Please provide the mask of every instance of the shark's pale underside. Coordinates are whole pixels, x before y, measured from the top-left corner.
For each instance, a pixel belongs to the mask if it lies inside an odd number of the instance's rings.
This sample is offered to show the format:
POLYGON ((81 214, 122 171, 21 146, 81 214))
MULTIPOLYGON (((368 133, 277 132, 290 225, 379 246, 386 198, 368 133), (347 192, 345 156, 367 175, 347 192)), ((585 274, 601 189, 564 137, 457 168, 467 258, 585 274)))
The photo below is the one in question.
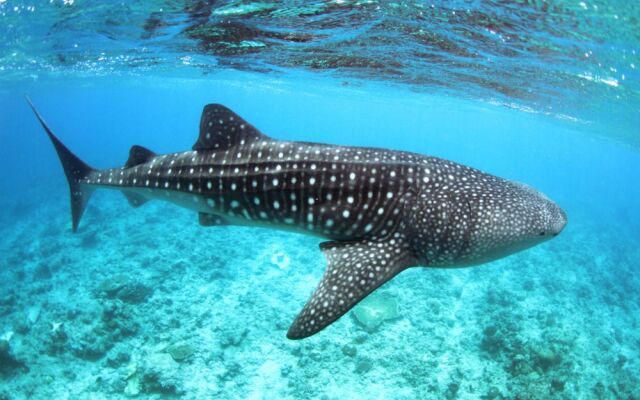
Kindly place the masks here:
POLYGON ((288 331, 287 338, 298 339, 311 336, 335 321, 370 293, 405 269, 413 266, 442 267, 474 265, 502 257, 542 242, 558 234, 566 224, 566 216, 559 206, 534 189, 446 160, 402 151, 275 140, 266 136, 225 106, 214 104, 206 105, 201 118, 199 136, 191 151, 160 155, 140 146, 133 146, 126 164, 120 168, 95 170, 76 157, 53 133, 29 101, 40 122, 55 146, 70 186, 72 227, 76 231, 89 197, 96 187, 121 190, 134 208, 151 199, 163 199, 198 212, 200 224, 206 226, 231 225, 251 225, 298 231, 330 239, 320 245, 328 263, 321 282, 288 331))

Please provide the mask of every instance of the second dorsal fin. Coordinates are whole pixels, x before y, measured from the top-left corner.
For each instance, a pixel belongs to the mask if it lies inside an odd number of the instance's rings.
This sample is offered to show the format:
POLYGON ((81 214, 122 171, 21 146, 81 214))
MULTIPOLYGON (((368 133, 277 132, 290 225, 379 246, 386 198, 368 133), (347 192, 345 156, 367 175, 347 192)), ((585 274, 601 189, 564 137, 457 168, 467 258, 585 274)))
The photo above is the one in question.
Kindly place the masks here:
POLYGON ((193 145, 193 150, 225 150, 240 144, 247 143, 268 138, 231 110, 224 106, 219 104, 209 104, 204 107, 200 124, 200 131, 198 141, 193 145))
POLYGON ((126 163, 125 162, 125 167, 130 167, 145 163, 151 160, 156 154, 150 150, 144 147, 137 145, 133 145, 130 149, 129 157, 126 163))

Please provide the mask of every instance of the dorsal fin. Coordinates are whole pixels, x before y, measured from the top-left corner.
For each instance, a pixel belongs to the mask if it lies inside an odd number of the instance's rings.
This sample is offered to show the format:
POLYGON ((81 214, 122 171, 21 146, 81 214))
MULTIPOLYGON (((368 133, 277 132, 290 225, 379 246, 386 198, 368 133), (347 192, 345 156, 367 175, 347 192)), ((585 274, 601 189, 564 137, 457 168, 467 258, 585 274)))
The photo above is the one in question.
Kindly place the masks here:
POLYGON ((225 150, 239 144, 247 143, 268 138, 254 127, 228 108, 219 104, 209 104, 204 107, 200 124, 200 131, 198 141, 193 145, 193 150, 225 150))
POLYGON ((126 163, 125 162, 125 167, 130 167, 145 163, 151 160, 156 154, 150 150, 144 147, 137 145, 133 145, 130 149, 129 157, 126 163))

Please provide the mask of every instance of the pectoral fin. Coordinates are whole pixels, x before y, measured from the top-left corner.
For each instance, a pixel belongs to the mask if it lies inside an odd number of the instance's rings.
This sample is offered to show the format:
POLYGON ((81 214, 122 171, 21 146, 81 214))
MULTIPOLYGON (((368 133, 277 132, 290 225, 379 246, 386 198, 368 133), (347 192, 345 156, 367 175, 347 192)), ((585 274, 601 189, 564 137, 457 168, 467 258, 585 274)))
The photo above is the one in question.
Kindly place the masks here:
POLYGON ((137 208, 139 207, 148 201, 148 199, 141 195, 137 193, 129 191, 123 191, 124 196, 125 196, 129 203, 132 207, 137 208))
POLYGON ((207 227, 212 226, 216 226, 231 225, 224 218, 218 215, 199 212, 198 214, 199 218, 199 225, 207 227))
POLYGON ((372 240, 352 242, 328 242, 321 244, 321 248, 327 258, 328 264, 323 277, 311 298, 304 307, 291 326, 287 334, 288 339, 300 339, 313 335, 338 319, 369 294, 403 270, 411 266, 415 266, 419 263, 404 243, 396 239, 372 240))

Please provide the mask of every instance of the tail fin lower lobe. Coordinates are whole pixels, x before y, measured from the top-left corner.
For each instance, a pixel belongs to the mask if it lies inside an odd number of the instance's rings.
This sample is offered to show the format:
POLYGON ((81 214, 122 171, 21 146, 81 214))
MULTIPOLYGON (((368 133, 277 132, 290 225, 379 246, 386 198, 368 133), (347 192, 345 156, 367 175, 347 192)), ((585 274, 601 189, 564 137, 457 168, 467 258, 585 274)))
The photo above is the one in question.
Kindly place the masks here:
POLYGON ((95 170, 89 166, 69 150, 53 133, 28 97, 25 98, 53 144, 60 160, 67 178, 70 190, 72 222, 72 228, 73 232, 77 231, 78 225, 90 197, 94 189, 82 183, 83 179, 95 170))

